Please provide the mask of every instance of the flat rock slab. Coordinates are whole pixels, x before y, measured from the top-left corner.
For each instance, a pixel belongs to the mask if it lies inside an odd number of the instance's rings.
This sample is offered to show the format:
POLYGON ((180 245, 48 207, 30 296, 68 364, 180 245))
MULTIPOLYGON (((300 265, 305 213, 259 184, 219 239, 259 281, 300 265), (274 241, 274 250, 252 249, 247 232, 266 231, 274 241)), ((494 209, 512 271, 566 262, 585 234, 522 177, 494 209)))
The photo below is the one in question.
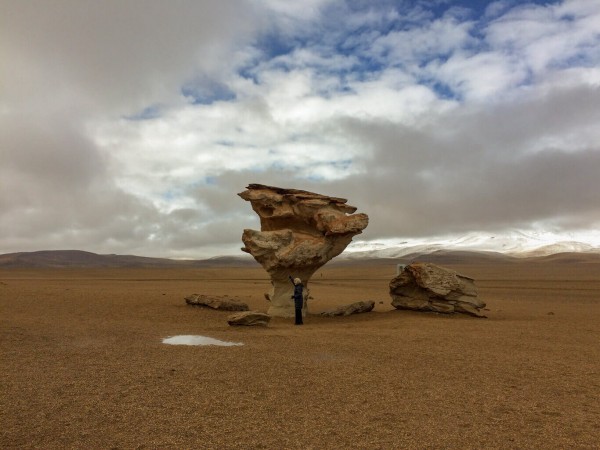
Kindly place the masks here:
POLYGON ((267 314, 257 311, 245 311, 247 312, 242 312, 229 316, 227 321, 230 326, 261 326, 266 327, 270 321, 271 317, 267 314))
POLYGON ((392 305, 397 309, 402 309, 443 313, 462 313, 477 317, 485 317, 481 311, 487 305, 478 298, 476 288, 473 279, 458 274, 454 271, 431 263, 423 263, 415 262, 405 267, 403 271, 390 282, 390 295, 392 299, 392 305))
POLYGON ((346 316, 354 314, 363 313, 372 311, 375 305, 375 301, 360 301, 348 305, 344 305, 337 308, 333 310, 322 312, 321 315, 330 317, 333 316, 346 316))
POLYGON ((216 310, 231 311, 248 311, 249 309, 248 305, 240 301, 224 297, 210 297, 198 294, 193 294, 185 298, 186 304, 193 306, 208 307, 216 310))

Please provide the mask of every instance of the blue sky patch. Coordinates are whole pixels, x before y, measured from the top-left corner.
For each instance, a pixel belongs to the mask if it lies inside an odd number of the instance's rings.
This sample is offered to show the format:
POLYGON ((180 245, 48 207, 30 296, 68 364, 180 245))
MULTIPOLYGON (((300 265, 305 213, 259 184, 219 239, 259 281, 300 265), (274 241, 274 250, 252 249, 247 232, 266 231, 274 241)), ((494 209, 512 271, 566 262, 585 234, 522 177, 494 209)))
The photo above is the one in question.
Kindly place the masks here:
POLYGON ((158 105, 152 105, 145 108, 141 111, 131 115, 127 115, 123 117, 127 120, 136 121, 152 120, 161 117, 161 107, 158 105))
POLYGON ((191 104, 198 105, 198 104, 207 105, 220 101, 230 101, 235 100, 236 94, 226 85, 218 81, 207 78, 199 78, 185 84, 181 89, 182 95, 188 99, 191 104))

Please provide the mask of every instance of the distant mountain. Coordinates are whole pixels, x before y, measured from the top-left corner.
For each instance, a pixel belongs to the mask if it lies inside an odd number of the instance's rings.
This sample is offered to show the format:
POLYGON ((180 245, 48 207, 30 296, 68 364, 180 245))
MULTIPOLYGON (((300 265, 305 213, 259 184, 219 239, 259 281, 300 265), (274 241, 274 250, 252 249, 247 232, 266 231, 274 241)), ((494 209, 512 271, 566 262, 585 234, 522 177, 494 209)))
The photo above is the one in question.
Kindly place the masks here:
MULTIPOLYGON (((335 266, 364 265, 408 264, 415 261, 429 262, 441 265, 501 263, 511 264, 525 261, 543 263, 547 262, 558 263, 600 263, 600 252, 586 251, 579 252, 573 251, 561 252, 562 246, 552 246, 551 248, 560 252, 545 255, 544 251, 520 254, 519 257, 498 252, 442 249, 435 245, 427 246, 409 247, 405 249, 385 249, 360 252, 344 253, 328 263, 335 266)), ((249 255, 215 257, 201 260, 180 260, 113 254, 103 255, 85 251, 73 250, 59 250, 53 251, 20 252, 0 255, 0 269, 13 268, 185 268, 258 266, 257 262, 249 255)))
MULTIPOLYGON (((566 237, 548 233, 527 233, 516 230, 505 232, 500 235, 481 233, 473 233, 441 239, 386 240, 377 242, 361 241, 352 242, 341 257, 350 259, 377 258, 391 258, 400 259, 412 254, 430 254, 440 251, 455 251, 497 253, 517 257, 535 257, 567 252, 590 253, 600 253, 600 247, 592 245, 592 243, 560 239, 566 237)), ((598 243, 598 237, 593 237, 590 242, 598 243)))
POLYGON ((356 254, 350 257, 343 254, 339 257, 334 259, 329 264, 335 266, 355 266, 367 264, 372 265, 407 264, 418 261, 421 262, 429 262, 440 265, 453 264, 474 264, 497 263, 512 263, 520 261, 521 259, 495 252, 454 251, 450 250, 437 250, 432 252, 416 252, 407 254, 396 258, 392 257, 363 256, 358 258, 356 254))
POLYGON ((529 261, 535 262, 558 263, 564 264, 585 263, 600 263, 600 253, 572 252, 566 252, 562 253, 559 253, 542 256, 535 257, 531 257, 525 258, 529 261))
POLYGON ((163 258, 142 257, 131 255, 118 255, 114 254, 104 255, 78 250, 57 250, 55 251, 45 251, 10 253, 0 255, 0 268, 153 268, 169 268, 231 266, 246 266, 258 264, 250 256, 232 256, 218 257, 202 260, 175 260, 163 258))
POLYGON ((484 252, 464 251, 438 250, 430 253, 412 253, 402 258, 407 264, 414 261, 428 262, 440 265, 449 264, 459 264, 463 263, 476 264, 480 264, 494 262, 512 263, 518 261, 518 258, 507 255, 497 252, 484 252))
POLYGON ((522 252, 523 256, 533 257, 540 256, 548 256, 561 253, 600 253, 600 249, 589 244, 572 241, 564 241, 546 245, 530 250, 522 252))

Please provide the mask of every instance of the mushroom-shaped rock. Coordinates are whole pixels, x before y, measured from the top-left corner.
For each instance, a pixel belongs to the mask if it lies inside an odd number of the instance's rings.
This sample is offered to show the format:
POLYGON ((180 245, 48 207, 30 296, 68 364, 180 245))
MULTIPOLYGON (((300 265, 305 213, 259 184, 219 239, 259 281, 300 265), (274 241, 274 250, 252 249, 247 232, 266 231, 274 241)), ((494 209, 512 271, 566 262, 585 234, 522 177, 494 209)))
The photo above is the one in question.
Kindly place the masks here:
POLYGON ((458 274, 454 271, 431 263, 422 263, 417 262, 407 265, 402 272, 390 282, 390 294, 392 298, 392 304, 395 308, 422 311, 430 311, 442 313, 463 313, 478 317, 485 317, 480 310, 487 305, 477 297, 477 292, 473 279, 458 274))
MULTIPOLYGON (((343 251, 355 235, 359 234, 368 224, 368 216, 364 214, 353 214, 357 208, 345 204, 348 200, 295 189, 287 189, 251 183, 244 192, 237 194, 243 199, 250 202, 253 209, 260 217, 261 231, 247 229, 243 231, 242 239, 244 246, 242 250, 252 255, 270 275, 273 288, 266 296, 271 303, 268 312, 271 316, 286 317, 294 317, 293 286, 288 277, 300 278, 304 287, 304 299, 308 298, 308 283, 311 276, 322 266, 343 251)), ((306 313, 306 305, 302 313, 306 313)))

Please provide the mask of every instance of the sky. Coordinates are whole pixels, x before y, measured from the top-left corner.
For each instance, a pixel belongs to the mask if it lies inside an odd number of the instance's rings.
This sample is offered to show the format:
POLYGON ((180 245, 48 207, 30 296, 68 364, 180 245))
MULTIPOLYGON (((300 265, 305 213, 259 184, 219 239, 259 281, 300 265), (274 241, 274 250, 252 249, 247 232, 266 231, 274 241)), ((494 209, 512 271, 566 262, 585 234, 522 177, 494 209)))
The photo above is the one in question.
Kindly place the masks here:
POLYGON ((596 0, 537 1, 361 0, 229 0, 225 1, 181 0, 0 0, 0 253, 59 249, 178 258, 199 258, 238 253, 244 228, 260 229, 259 219, 238 195, 250 182, 306 190, 343 198, 371 218, 368 228, 357 238, 364 243, 397 240, 424 240, 475 234, 538 233, 600 245, 600 27, 600 3, 596 0))

